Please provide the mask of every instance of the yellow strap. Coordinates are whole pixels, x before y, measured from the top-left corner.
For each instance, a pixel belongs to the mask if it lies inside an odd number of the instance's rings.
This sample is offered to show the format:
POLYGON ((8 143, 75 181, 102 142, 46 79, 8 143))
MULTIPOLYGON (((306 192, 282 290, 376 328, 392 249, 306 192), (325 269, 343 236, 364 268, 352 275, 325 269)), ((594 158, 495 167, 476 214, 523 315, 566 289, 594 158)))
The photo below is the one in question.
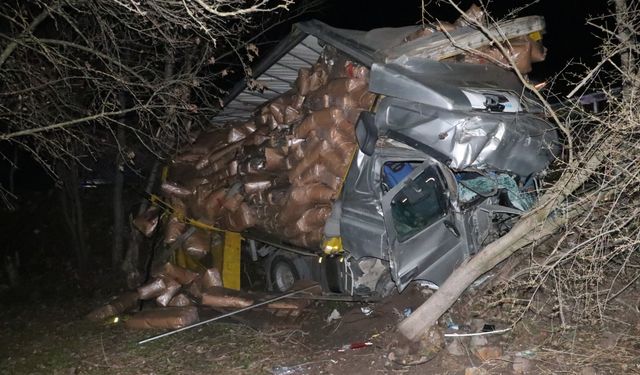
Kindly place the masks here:
POLYGON ((226 231, 225 233, 223 257, 222 277, 223 287, 236 290, 240 290, 240 273, 241 251, 241 237, 239 233, 226 231))
POLYGON ((175 215, 178 220, 192 226, 202 229, 206 230, 222 232, 226 232, 225 230, 186 216, 183 212, 177 210, 172 206, 168 203, 164 201, 158 196, 154 194, 149 194, 147 198, 151 203, 167 212, 175 215))
POLYGON ((161 173, 161 182, 163 182, 163 183, 167 180, 168 174, 169 169, 168 166, 164 166, 161 173))

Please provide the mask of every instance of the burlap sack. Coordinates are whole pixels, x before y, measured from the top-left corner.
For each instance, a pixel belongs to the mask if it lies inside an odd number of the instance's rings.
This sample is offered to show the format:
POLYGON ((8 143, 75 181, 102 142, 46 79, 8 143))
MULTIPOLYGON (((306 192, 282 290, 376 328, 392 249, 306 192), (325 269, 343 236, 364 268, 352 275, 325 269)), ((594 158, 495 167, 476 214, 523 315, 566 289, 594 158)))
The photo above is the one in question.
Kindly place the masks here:
POLYGON ((180 307, 189 306, 193 305, 193 303, 189 297, 182 293, 179 293, 171 299, 168 305, 168 306, 175 307, 180 307))
POLYGON ((169 307, 151 310, 141 311, 125 321, 125 326, 134 329, 176 329, 191 325, 199 321, 197 308, 192 306, 188 307, 169 307))
POLYGON ((165 291, 161 295, 156 298, 156 302, 159 306, 166 307, 174 296, 177 294, 181 286, 178 282, 172 279, 166 278, 165 277, 164 282, 166 286, 165 291))
POLYGON ((145 300, 155 298, 164 293, 166 289, 166 285, 163 278, 155 278, 150 282, 144 285, 139 287, 137 290, 138 295, 140 299, 145 300))
POLYGON ((220 308, 242 308, 250 306, 254 303, 253 299, 238 292, 220 287, 213 287, 206 290, 202 295, 201 303, 208 306, 220 308))
POLYGON ((184 268, 180 267, 169 262, 166 262, 160 269, 156 270, 153 274, 154 277, 171 279, 177 282, 182 285, 186 285, 191 283, 197 278, 198 274, 194 272, 184 268))
POLYGON ((128 292, 119 296, 107 304, 94 310, 87 315, 87 319, 94 321, 100 321, 127 311, 137 306, 139 300, 137 292, 128 292))
POLYGON ((144 236, 149 237, 155 230, 159 221, 160 211, 157 207, 153 206, 148 209, 142 214, 137 217, 133 220, 133 224, 144 236))

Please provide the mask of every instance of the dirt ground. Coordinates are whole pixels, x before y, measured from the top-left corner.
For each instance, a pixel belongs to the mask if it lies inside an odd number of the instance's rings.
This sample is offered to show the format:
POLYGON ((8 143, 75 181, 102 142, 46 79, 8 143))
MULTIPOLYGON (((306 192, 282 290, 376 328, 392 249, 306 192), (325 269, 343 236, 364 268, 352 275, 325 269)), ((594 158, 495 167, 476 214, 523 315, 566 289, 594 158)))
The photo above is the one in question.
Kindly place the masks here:
MULTIPOLYGON (((136 342, 162 332, 127 330, 121 322, 94 323, 84 319, 88 312, 124 291, 122 275, 100 265, 109 262, 97 258, 90 275, 78 275, 70 259, 60 225, 42 212, 56 212, 55 207, 45 210, 43 203, 54 201, 52 196, 43 196, 41 201, 33 200, 31 213, 27 208, 19 211, 29 219, 1 216, 5 237, 5 250, 19 244, 31 251, 31 257, 23 257, 20 286, 12 289, 0 288, 0 374, 368 374, 579 374, 583 375, 640 373, 640 295, 626 294, 615 305, 614 314, 605 320, 573 327, 559 327, 554 319, 526 315, 512 330, 502 334, 460 339, 443 338, 442 334, 510 328, 513 322, 507 307, 487 309, 487 288, 469 289, 443 318, 422 347, 410 347, 396 338, 395 328, 407 309, 415 310, 433 291, 413 285, 401 294, 375 304, 317 301, 312 303, 299 318, 277 318, 264 310, 239 314, 239 319, 226 319, 142 345, 136 342), (372 343, 362 348, 341 350, 344 346, 364 342, 372 343), (329 323, 325 320, 336 309, 341 317, 329 323), (371 309, 371 315, 363 314, 362 307, 371 309)), ((99 244, 109 244, 108 223, 89 217, 93 254, 108 254, 108 249, 100 249, 99 244)), ((201 310, 201 319, 214 316, 216 312, 201 310)))
MULTIPOLYGON (((412 287, 403 293, 376 304, 365 304, 323 301, 314 303, 298 318, 277 318, 265 311, 240 314, 240 320, 231 319, 216 322, 140 346, 136 342, 162 331, 130 331, 120 323, 94 323, 83 319, 86 313, 104 300, 105 296, 89 296, 87 291, 79 291, 75 297, 61 299, 40 293, 18 298, 4 293, 0 321, 3 343, 0 347, 0 373, 15 374, 318 374, 360 374, 383 373, 416 374, 531 374, 558 373, 599 374, 640 373, 640 324, 629 321, 613 322, 603 327, 596 325, 587 329, 564 329, 525 319, 512 331, 499 335, 486 335, 487 341, 465 338, 452 345, 452 339, 435 338, 431 351, 413 353, 403 344, 396 341, 394 326, 404 317, 403 310, 417 307, 432 292, 416 287, 412 287), (342 351, 343 346, 360 342, 370 342, 372 346, 342 351), (342 317, 327 324, 326 319, 335 308, 342 317), (373 312, 368 316, 363 314, 361 307, 369 307, 373 312)), ((437 333, 465 331, 465 325, 490 324, 492 329, 509 328, 508 323, 474 315, 474 301, 480 291, 469 291, 446 317, 437 333), (459 323, 458 331, 443 326, 459 323)), ((201 317, 214 316, 214 312, 202 310, 201 317)))

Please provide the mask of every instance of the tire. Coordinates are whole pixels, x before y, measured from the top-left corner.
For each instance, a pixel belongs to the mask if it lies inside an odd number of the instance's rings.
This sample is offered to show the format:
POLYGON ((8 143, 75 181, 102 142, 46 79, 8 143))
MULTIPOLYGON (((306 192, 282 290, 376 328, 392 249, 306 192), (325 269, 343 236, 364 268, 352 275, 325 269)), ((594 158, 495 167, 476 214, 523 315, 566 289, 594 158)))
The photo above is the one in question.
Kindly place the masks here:
POLYGON ((298 270, 292 261, 287 257, 280 255, 276 255, 269 263, 268 271, 269 281, 268 289, 277 292, 286 292, 293 286, 294 282, 301 279, 298 270))

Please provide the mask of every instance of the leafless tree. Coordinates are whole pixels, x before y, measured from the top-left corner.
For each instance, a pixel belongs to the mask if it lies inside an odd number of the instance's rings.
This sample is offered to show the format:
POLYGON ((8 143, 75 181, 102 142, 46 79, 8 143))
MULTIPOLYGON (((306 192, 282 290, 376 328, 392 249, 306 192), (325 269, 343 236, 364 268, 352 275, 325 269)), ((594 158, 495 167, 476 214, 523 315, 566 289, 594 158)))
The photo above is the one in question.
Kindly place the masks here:
MULTIPOLYGON (((637 4, 616 0, 614 14, 598 19, 616 25, 615 29, 608 29, 605 22, 592 21, 607 37, 601 45, 601 62, 583 74, 570 96, 591 91, 601 91, 607 98, 607 109, 597 113, 585 111, 576 99, 561 110, 553 109, 541 94, 519 73, 522 82, 543 101, 549 113, 565 136, 570 157, 556 161, 558 179, 549 182, 535 208, 520 218, 509 233, 488 245, 477 255, 457 269, 432 297, 399 325, 399 333, 416 342, 477 278, 522 249, 530 250, 530 266, 516 274, 508 285, 510 291, 500 295, 522 306, 521 314, 535 306, 535 294, 542 289, 550 291, 551 308, 564 325, 583 318, 605 318, 610 303, 638 281, 640 210, 638 204, 640 157, 637 137, 640 115, 637 107, 640 79, 637 59, 638 41, 635 37, 640 29, 640 13, 637 4), (549 249, 539 245, 546 239, 553 241, 549 249), (616 85, 623 85, 622 96, 614 89, 616 85)), ((494 45, 502 52, 517 73, 506 41, 493 38, 494 45)), ((488 34, 487 25, 469 18, 469 23, 488 34)), ((449 4, 462 12, 452 0, 449 4)))
MULTIPOLYGON (((172 154, 180 144, 188 141, 200 127, 212 125, 206 120, 220 108, 219 99, 225 92, 224 78, 250 74, 249 64, 258 53, 260 47, 255 36, 284 21, 285 13, 294 6, 293 0, 195 0, 191 1, 75 0, 36 0, 28 2, 12 0, 0 3, 0 17, 3 21, 0 33, 0 141, 27 150, 53 176, 59 177, 54 164, 65 164, 68 170, 89 168, 89 162, 105 155, 114 155, 116 186, 114 193, 115 239, 112 255, 114 264, 122 260, 124 220, 122 201, 122 172, 126 167, 141 172, 136 164, 138 154, 146 152, 160 159, 172 154)), ((1 155, 8 161, 11 156, 1 155)), ((76 181, 63 181, 68 185, 76 181)))

